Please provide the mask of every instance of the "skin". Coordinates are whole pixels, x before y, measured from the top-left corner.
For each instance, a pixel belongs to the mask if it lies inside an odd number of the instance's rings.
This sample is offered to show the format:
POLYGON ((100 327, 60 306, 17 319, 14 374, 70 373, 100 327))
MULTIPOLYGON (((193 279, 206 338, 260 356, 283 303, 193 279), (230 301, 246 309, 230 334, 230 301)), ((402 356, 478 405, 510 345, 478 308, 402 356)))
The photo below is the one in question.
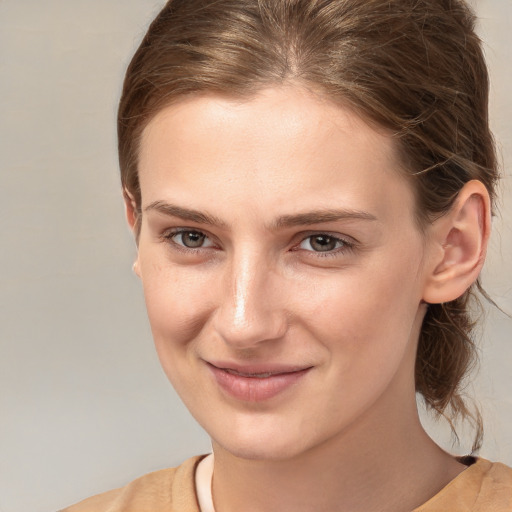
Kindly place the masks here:
MULTIPOLYGON (((436 446, 423 431, 417 416, 414 386, 414 363, 418 336, 427 303, 462 293, 479 273, 488 234, 488 197, 476 181, 461 194, 453 212, 422 234, 415 223, 413 189, 401 173, 394 140, 350 112, 296 85, 265 89, 244 102, 213 95, 193 96, 159 112, 146 127, 141 142, 139 171, 142 195, 142 216, 135 269, 142 279, 150 323, 163 369, 193 415, 211 436, 215 455, 213 493, 216 510, 408 511, 426 501, 465 468, 436 446), (308 369, 303 377, 277 395, 267 400, 239 400, 222 391, 208 364, 217 360, 239 365, 279 364, 308 369)), ((129 223, 135 227, 134 205, 127 203, 129 223)))

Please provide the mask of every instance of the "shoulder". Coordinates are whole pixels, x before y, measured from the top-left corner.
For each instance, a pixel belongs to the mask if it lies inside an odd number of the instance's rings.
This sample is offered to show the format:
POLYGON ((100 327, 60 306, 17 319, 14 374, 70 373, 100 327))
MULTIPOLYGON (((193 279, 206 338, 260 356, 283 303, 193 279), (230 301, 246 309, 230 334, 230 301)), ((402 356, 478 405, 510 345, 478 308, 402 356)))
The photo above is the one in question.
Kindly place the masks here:
POLYGON ((512 511, 512 468, 500 463, 492 463, 481 458, 482 464, 481 488, 478 495, 477 504, 481 507, 476 510, 489 511, 512 511))
POLYGON ((199 512, 196 497, 194 476, 196 466, 203 456, 199 456, 188 459, 180 466, 150 473, 135 480, 124 487, 106 492, 89 498, 63 510, 60 512, 142 512, 147 510, 153 512, 176 512, 180 511, 193 512, 199 512))
POLYGON ((453 512, 512 512, 512 468, 500 463, 494 463, 485 459, 479 458, 428 502, 414 512, 439 512, 449 510, 453 512))

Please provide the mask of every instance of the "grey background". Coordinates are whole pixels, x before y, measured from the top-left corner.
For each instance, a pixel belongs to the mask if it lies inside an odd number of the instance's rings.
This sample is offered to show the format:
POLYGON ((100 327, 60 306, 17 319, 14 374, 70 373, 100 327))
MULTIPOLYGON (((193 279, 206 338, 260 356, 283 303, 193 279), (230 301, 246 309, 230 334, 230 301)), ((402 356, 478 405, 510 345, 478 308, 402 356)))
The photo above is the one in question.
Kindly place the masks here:
MULTIPOLYGON (((148 471, 178 464, 186 457, 209 450, 209 440, 190 417, 165 379, 154 353, 139 283, 130 270, 136 249, 124 221, 116 161, 115 112, 124 70, 148 23, 165 2, 153 0, 0 0, 0 512, 55 510, 87 496, 121 485, 148 471)), ((512 217, 512 107, 511 0, 482 0, 475 2, 492 76, 492 122, 504 164, 502 217, 496 219, 484 284, 494 299, 512 313, 512 232, 509 221, 512 217)), ((482 361, 480 374, 468 389, 482 404, 487 430, 482 455, 512 464, 511 334, 512 320, 491 309, 482 337, 482 361)), ((454 452, 467 453, 472 442, 463 434, 460 446, 450 447, 450 435, 445 426, 426 420, 434 438, 454 452)))

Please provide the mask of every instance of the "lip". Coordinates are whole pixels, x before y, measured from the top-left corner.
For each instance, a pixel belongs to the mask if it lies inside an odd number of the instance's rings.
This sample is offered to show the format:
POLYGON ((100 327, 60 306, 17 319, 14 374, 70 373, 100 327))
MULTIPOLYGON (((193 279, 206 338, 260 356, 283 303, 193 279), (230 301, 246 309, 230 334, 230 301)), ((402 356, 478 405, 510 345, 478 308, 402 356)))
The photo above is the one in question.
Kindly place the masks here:
POLYGON ((242 365, 234 363, 218 361, 214 362, 206 362, 208 367, 221 389, 229 395, 239 400, 250 402, 257 402, 271 399, 291 387, 299 381, 311 370, 313 366, 295 366, 275 364, 260 364, 242 365))

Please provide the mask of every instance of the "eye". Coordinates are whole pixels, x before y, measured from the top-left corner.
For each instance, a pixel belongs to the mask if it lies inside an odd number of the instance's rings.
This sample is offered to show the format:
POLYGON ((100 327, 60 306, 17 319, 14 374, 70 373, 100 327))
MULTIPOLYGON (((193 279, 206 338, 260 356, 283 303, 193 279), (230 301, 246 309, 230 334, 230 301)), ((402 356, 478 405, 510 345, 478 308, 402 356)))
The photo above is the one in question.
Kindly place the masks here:
POLYGON ((332 252, 344 248, 350 248, 351 246, 349 243, 341 239, 328 234, 315 234, 304 239, 298 246, 301 249, 314 252, 332 252))
POLYGON ((166 238, 171 241, 175 244, 182 247, 189 249, 212 247, 214 245, 210 239, 205 234, 200 231, 194 230, 187 230, 183 229, 181 230, 176 230, 166 235, 166 238))

